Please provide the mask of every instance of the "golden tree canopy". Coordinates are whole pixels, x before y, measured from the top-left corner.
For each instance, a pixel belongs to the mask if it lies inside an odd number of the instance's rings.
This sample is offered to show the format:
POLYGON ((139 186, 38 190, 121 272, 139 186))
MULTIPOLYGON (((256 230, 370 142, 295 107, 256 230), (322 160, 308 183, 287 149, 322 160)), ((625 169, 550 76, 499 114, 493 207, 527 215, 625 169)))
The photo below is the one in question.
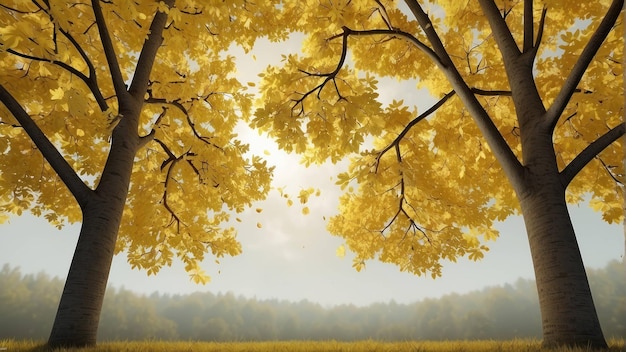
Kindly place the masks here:
MULTIPOLYGON (((520 211, 517 197, 481 132, 440 68, 443 64, 430 46, 428 39, 403 2, 386 0, 283 1, 280 23, 291 30, 307 33, 302 55, 285 56, 280 65, 268 67, 262 76, 262 104, 251 124, 273 136, 284 150, 301 153, 306 164, 351 157, 350 170, 337 176, 344 190, 338 214, 330 220, 328 227, 332 234, 343 237, 347 245, 356 255, 354 266, 359 271, 367 260, 374 258, 397 264, 403 270, 440 276, 442 259, 452 260, 465 255, 478 260, 487 249, 484 242, 498 237, 494 223, 520 211), (378 77, 391 77, 399 80, 418 79, 415 100, 419 99, 417 88, 427 88, 437 102, 432 106, 415 106, 415 101, 381 102, 378 98, 378 77)), ((486 18, 477 1, 432 1, 422 5, 439 37, 463 79, 476 95, 510 149, 524 166, 519 127, 501 54, 486 18)), ((593 142, 623 121, 623 24, 619 18, 592 61, 557 123, 553 138, 556 159, 561 170, 593 142)), ((538 90, 546 108, 556 99, 570 71, 609 7, 609 1, 577 3, 575 7, 568 1, 535 1, 534 14, 538 50, 533 69, 538 90)), ((623 152, 621 142, 617 141, 603 151, 580 172, 568 187, 567 202, 578 203, 591 196, 591 206, 601 212, 607 222, 619 222, 622 217, 623 152)), ((520 1, 496 1, 520 50, 527 40, 524 36, 524 4, 520 1)))
MULTIPOLYGON (((234 126, 249 117, 252 99, 245 86, 235 78, 236 60, 227 51, 235 43, 248 51, 259 36, 266 36, 276 41, 285 35, 272 14, 279 1, 207 1, 179 0, 171 7, 160 1, 101 1, 99 6, 109 32, 119 72, 112 72, 96 24, 97 12, 88 1, 58 1, 36 0, 3 2, 0 8, 0 83, 19 103, 86 184, 95 189, 107 157, 112 131, 121 118, 112 77, 121 74, 128 87, 134 75, 148 74, 150 78, 138 134, 150 137, 136 156, 129 194, 117 243, 117 252, 127 251, 130 264, 154 273, 178 256, 197 283, 209 280, 198 265, 208 251, 218 257, 238 254, 241 250, 233 229, 227 222, 233 212, 241 212, 254 201, 265 198, 270 186, 273 168, 251 153, 247 144, 237 139, 234 126), (153 19, 158 11, 168 13, 166 28, 151 73, 137 65, 153 19)), ((10 215, 30 211, 60 228, 63 223, 80 221, 81 212, 74 199, 17 121, 3 104, 0 109, 0 221, 6 221, 10 215)))

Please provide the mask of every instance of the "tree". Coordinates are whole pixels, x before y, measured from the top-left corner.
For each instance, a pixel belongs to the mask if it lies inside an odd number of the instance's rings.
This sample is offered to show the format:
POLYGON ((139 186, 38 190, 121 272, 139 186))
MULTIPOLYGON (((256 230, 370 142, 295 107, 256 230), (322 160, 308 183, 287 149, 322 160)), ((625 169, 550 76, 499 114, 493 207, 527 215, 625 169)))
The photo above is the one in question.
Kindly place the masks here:
POLYGON ((349 249, 355 253, 354 266, 358 271, 372 258, 397 264, 403 271, 441 276, 441 261, 466 256, 475 260, 483 257, 487 242, 499 236, 492 224, 513 214, 523 214, 530 244, 542 314, 544 344, 606 347, 566 204, 589 201, 610 222, 620 221, 624 167, 619 137, 624 135, 622 70, 623 56, 622 21, 617 21, 624 2, 620 0, 582 3, 573 8, 569 2, 507 1, 427 1, 354 0, 344 1, 285 1, 281 10, 282 24, 293 31, 308 33, 302 55, 286 55, 280 67, 269 67, 263 75, 261 105, 251 125, 268 132, 284 150, 301 153, 306 164, 351 157, 350 169, 336 179, 346 192, 340 199, 339 214, 329 220, 328 229, 332 234, 343 237, 349 249), (427 88, 437 102, 419 112, 398 100, 385 105, 378 101, 378 76, 417 80, 418 88, 427 88))
POLYGON ((166 0, 162 1, 77 1, 67 2, 34 0, 5 2, 0 7, 0 57, 0 100, 3 104, 0 120, 0 213, 3 220, 27 210, 59 227, 64 223, 82 221, 79 238, 49 341, 50 346, 83 346, 95 344, 98 322, 112 257, 116 253, 127 251, 130 265, 154 274, 164 265, 171 265, 174 256, 180 258, 194 281, 204 283, 210 278, 198 265, 208 252, 217 257, 238 254, 241 250, 233 228, 227 225, 230 215, 243 210, 267 194, 272 170, 260 157, 249 154, 249 147, 235 138, 234 126, 249 115, 252 97, 235 77, 235 59, 226 52, 233 43, 249 50, 257 37, 264 35, 276 40, 281 34, 268 11, 274 11, 275 2, 166 0))

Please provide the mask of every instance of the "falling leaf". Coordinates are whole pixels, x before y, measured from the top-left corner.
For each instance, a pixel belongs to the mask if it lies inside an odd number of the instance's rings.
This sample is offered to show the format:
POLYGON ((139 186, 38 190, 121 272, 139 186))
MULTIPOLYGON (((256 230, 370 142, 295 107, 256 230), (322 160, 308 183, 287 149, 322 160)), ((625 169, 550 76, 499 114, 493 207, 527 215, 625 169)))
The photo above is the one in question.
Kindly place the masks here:
POLYGON ((346 246, 342 245, 338 247, 336 251, 336 256, 341 258, 345 257, 345 247, 346 246))

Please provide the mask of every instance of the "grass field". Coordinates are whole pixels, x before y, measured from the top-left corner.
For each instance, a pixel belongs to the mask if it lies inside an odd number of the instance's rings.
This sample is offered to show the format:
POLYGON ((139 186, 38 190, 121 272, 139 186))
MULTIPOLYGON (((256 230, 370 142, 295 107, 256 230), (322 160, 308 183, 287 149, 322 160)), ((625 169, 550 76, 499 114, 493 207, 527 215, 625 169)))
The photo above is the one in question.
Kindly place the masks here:
MULTIPOLYGON (((391 352, 400 351, 423 352, 446 352, 450 351, 467 352, 536 352, 543 351, 538 340, 482 341, 422 341, 384 342, 371 340, 369 341, 348 342, 328 341, 284 341, 262 342, 192 342, 131 341, 109 342, 99 343, 97 347, 82 349, 61 349, 56 351, 115 352, 119 351, 130 352, 176 351, 185 352, 264 352, 268 351, 301 352, 307 351, 326 352, 372 352, 376 351, 391 352)), ((4 352, 23 351, 49 351, 42 342, 34 341, 8 340, 0 340, 0 351, 4 352)), ((626 352, 624 339, 618 340, 609 340, 610 352, 626 352)), ((573 349, 561 348, 550 351, 559 352, 582 352, 588 350, 579 348, 573 349)))

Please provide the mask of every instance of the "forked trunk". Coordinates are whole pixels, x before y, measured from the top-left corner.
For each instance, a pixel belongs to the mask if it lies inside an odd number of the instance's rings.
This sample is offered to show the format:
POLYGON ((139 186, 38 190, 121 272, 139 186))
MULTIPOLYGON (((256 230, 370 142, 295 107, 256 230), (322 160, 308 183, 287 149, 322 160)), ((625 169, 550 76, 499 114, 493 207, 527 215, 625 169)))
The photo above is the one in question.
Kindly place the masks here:
POLYGON ((95 345, 100 315, 120 224, 129 187, 132 168, 137 146, 136 126, 123 120, 114 131, 111 149, 98 186, 89 199, 81 206, 83 221, 78 241, 52 329, 48 342, 49 347, 83 347, 95 345))
POLYGON ((551 182, 535 183, 525 197, 520 197, 520 201, 529 241, 535 274, 542 319, 543 343, 544 347, 575 346, 597 348, 606 348, 607 345, 600 326, 584 266, 565 200, 565 191, 558 181, 558 177, 553 177, 551 182))

